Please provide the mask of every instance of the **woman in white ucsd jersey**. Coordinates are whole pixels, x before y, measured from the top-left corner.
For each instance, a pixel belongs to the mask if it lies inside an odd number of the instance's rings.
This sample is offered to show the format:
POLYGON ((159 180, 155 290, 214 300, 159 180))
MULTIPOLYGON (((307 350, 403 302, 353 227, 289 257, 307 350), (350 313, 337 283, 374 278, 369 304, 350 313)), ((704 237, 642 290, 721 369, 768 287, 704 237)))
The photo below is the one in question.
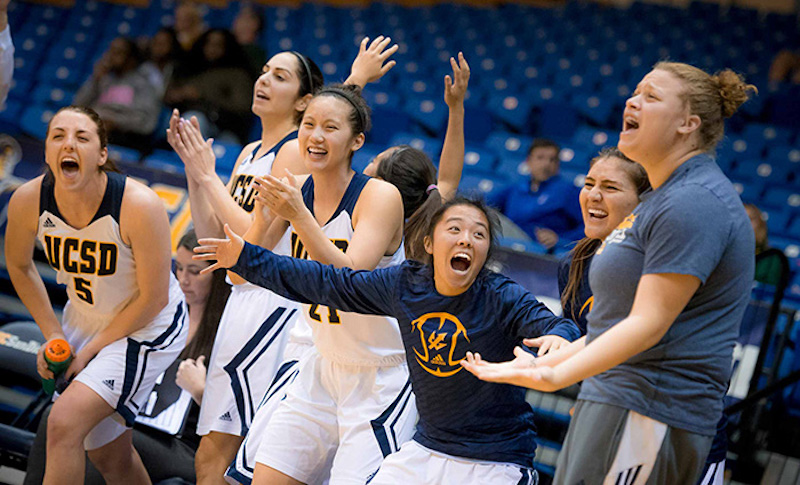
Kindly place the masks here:
MULTIPOLYGON (((226 223, 245 231, 251 226, 254 203, 251 182, 255 176, 282 172, 287 169, 302 173, 306 171, 297 144, 297 125, 312 94, 323 82, 319 68, 306 56, 293 51, 279 53, 268 60, 255 84, 252 109, 262 122, 262 139, 246 146, 241 153, 226 187, 216 174, 212 140, 204 141, 195 120, 182 120, 177 111, 173 113, 168 132, 168 140, 185 164, 193 221, 198 238, 222 234, 222 225, 226 223)), ((224 484, 224 472, 246 434, 257 406, 283 360, 289 330, 297 315, 297 305, 232 275, 233 289, 222 317, 210 360, 197 431, 202 438, 194 461, 199 484, 224 484)))
MULTIPOLYGON (((394 451, 413 434, 416 411, 398 327, 375 321, 389 318, 347 313, 316 305, 303 305, 303 315, 311 325, 315 349, 301 360, 297 379, 289 388, 263 433, 253 482, 274 484, 319 483, 329 474, 331 484, 363 483, 376 472, 384 456, 394 451)), ((364 144, 364 133, 369 127, 369 110, 357 86, 339 86, 324 87, 309 103, 298 133, 301 151, 312 175, 282 183, 272 176, 266 179, 283 185, 284 190, 267 189, 268 181, 258 182, 259 198, 278 217, 291 224, 275 247, 283 251, 288 247, 293 256, 356 269, 372 269, 397 264, 404 259, 402 240, 403 206, 399 191, 390 184, 354 172, 350 165, 352 154, 364 144)))
MULTIPOLYGON (((66 338, 75 356, 64 377, 74 378, 54 403, 48 422, 45 484, 84 483, 85 451, 108 483, 151 483, 147 473, 132 444, 131 426, 139 409, 145 405, 156 380, 184 348, 188 329, 184 299, 176 279, 171 275, 169 225, 163 203, 150 189, 116 172, 107 158, 107 136, 101 119, 92 109, 72 106, 60 109, 49 123, 44 149, 48 172, 22 185, 10 199, 5 250, 9 273, 17 293, 48 340, 66 338), (61 284, 66 285, 69 299, 59 324, 43 283, 33 263, 34 242, 38 237, 61 284)), ((52 378, 40 350, 37 367, 43 378, 52 378)))
MULTIPOLYGON (((285 349, 283 362, 274 374, 274 378, 258 406, 247 433, 234 459, 226 472, 226 480, 231 483, 251 484, 253 476, 257 449, 260 445, 263 432, 279 402, 285 397, 288 386, 294 381, 301 358, 308 350, 313 348, 312 332, 305 319, 300 318, 293 327, 285 349)), ((389 58, 399 49, 397 45, 391 45, 391 37, 378 36, 370 43, 370 39, 366 37, 362 40, 358 53, 352 65, 351 73, 345 83, 363 87, 368 83, 377 81, 397 64, 389 58)), ((253 223, 245 236, 248 241, 273 248, 288 228, 286 222, 282 220, 276 221, 275 226, 270 230, 274 215, 262 204, 256 204, 256 215, 253 223)), ((287 242, 276 250, 283 254, 291 255, 291 244, 287 242)), ((280 299, 283 306, 295 303, 280 299)))

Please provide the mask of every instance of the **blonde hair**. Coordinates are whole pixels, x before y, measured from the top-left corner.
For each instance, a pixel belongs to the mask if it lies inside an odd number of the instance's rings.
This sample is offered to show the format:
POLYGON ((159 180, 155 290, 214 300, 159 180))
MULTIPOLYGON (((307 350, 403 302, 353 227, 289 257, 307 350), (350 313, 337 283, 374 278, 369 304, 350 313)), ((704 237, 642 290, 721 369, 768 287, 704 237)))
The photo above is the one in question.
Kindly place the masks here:
POLYGON ((700 69, 684 63, 670 62, 659 62, 653 67, 672 74, 682 81, 685 89, 681 97, 688 104, 690 113, 699 117, 701 121, 699 132, 700 148, 705 151, 713 150, 724 136, 724 119, 733 115, 743 103, 749 99, 751 92, 757 94, 757 88, 753 85, 745 83, 743 77, 728 68, 711 75, 700 69))

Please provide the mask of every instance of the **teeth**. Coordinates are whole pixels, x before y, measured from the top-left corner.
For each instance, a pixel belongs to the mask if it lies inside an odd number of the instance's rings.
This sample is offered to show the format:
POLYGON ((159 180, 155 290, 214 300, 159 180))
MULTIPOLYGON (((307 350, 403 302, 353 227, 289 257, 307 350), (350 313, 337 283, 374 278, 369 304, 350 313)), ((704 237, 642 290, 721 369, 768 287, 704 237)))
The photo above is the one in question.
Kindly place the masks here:
POLYGON ((322 155, 327 153, 327 151, 323 149, 315 148, 308 148, 308 150, 310 153, 322 155))
POLYGON ((467 260, 467 261, 471 261, 471 258, 468 254, 464 253, 456 253, 454 256, 454 257, 463 258, 467 260))
POLYGON ((598 217, 604 217, 608 215, 609 214, 605 211, 597 209, 589 209, 588 212, 592 215, 598 217))

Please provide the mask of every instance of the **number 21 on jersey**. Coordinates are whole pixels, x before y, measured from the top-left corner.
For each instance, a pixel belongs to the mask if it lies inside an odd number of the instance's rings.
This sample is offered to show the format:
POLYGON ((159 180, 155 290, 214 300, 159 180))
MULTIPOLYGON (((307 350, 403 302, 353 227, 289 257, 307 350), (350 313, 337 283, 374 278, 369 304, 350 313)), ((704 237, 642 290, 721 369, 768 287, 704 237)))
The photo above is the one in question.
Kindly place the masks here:
MULTIPOLYGON (((317 304, 311 304, 309 310, 309 317, 313 320, 319 322, 323 322, 323 318, 327 318, 328 323, 336 325, 342 324, 337 310, 333 308, 328 307, 317 304)), ((291 236, 292 256, 299 259, 310 259, 306 250, 297 233, 292 232, 291 236)), ((331 239, 332 243, 343 252, 347 251, 349 241, 341 239, 331 239)))

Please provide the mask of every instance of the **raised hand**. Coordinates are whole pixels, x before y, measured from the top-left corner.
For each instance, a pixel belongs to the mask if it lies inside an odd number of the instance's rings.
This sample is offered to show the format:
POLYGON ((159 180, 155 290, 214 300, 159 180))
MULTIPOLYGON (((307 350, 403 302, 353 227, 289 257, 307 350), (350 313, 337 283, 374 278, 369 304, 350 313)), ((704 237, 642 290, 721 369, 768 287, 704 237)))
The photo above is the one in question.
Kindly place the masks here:
POLYGON ((219 268, 229 268, 235 265, 244 247, 244 239, 233 231, 226 222, 224 229, 227 239, 206 238, 198 240, 199 246, 194 248, 195 255, 193 255, 193 260, 210 261, 215 261, 211 265, 203 269, 199 274, 208 274, 219 268))
POLYGON ((444 79, 445 87, 444 99, 448 107, 452 108, 463 103, 466 95, 470 73, 470 68, 461 51, 458 55, 458 63, 452 56, 450 59, 451 66, 453 70, 453 76, 446 75, 444 79))
POLYGON ((466 358, 460 362, 463 367, 480 379, 489 382, 505 383, 547 392, 551 392, 560 388, 555 381, 555 374, 552 368, 544 366, 536 366, 535 358, 520 347, 514 349, 515 359, 504 363, 491 363, 483 360, 480 355, 467 352, 466 358))
POLYGON ((293 221, 301 214, 308 211, 305 205, 297 178, 287 169, 287 177, 280 179, 269 174, 263 177, 256 177, 253 182, 255 193, 255 200, 263 204, 276 216, 288 221, 293 221))
POLYGON ((367 84, 378 80, 397 64, 393 59, 386 62, 400 47, 396 44, 387 48, 391 42, 391 37, 377 36, 368 47, 369 38, 365 37, 360 44, 359 51, 351 67, 351 74, 345 82, 347 84, 355 84, 363 87, 367 84))
POLYGON ((180 112, 176 108, 172 113, 167 131, 167 141, 173 148, 184 164, 187 175, 198 181, 202 181, 204 177, 215 176, 215 167, 216 157, 213 151, 213 139, 204 140, 199 128, 199 123, 194 116, 188 121, 180 117, 180 112))

